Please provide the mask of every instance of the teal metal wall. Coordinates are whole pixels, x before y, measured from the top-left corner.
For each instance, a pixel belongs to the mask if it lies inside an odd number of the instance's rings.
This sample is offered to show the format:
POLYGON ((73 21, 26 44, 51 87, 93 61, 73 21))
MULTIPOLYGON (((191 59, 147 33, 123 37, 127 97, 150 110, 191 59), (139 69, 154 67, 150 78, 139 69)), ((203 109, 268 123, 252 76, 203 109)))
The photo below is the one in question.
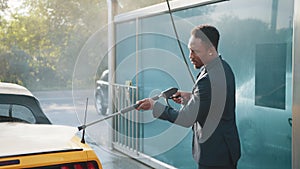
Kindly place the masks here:
MULTIPOLYGON (((187 58, 188 54, 187 44, 191 29, 197 25, 205 23, 215 25, 219 30, 221 35, 219 51, 222 56, 231 66, 236 77, 236 89, 237 103, 236 111, 237 121, 242 147, 242 156, 238 165, 238 169, 291 169, 291 126, 292 88, 292 32, 294 0, 250 0, 246 1, 240 0, 231 0, 223 2, 174 11, 175 24, 187 58)), ((138 86, 139 98, 149 97, 171 86, 184 90, 190 91, 193 84, 189 76, 178 47, 172 27, 169 15, 165 13, 131 20, 116 24, 116 83, 124 84, 128 80, 132 81, 134 85, 138 86)), ((173 166, 186 169, 196 167, 191 157, 191 130, 152 118, 151 112, 141 112, 140 121, 140 135, 141 141, 140 149, 144 153, 173 166)), ((196 77, 198 70, 192 70, 196 77)), ((189 68, 193 69, 191 63, 189 68)))

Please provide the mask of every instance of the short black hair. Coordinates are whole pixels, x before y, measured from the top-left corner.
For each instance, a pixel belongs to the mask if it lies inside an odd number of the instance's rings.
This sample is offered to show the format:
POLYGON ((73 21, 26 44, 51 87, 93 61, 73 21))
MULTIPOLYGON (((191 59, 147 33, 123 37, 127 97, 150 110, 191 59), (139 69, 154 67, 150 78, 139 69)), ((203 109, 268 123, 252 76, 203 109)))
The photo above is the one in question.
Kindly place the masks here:
POLYGON ((191 32, 191 35, 195 37, 196 38, 198 38, 205 42, 209 44, 211 44, 215 47, 216 51, 218 51, 218 47, 219 39, 220 35, 218 31, 215 27, 210 25, 204 24, 205 25, 200 25, 195 27, 191 32))

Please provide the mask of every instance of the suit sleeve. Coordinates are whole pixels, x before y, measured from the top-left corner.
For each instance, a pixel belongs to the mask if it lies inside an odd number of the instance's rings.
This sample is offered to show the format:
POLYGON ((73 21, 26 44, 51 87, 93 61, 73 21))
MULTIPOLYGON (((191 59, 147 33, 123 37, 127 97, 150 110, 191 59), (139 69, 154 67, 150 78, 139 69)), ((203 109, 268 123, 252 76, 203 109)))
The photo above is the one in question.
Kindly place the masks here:
POLYGON ((196 120, 199 121, 202 126, 207 116, 210 104, 210 85, 209 81, 208 76, 206 76, 198 81, 192 93, 192 95, 188 103, 179 110, 176 110, 171 107, 167 106, 164 105, 158 102, 155 102, 153 109, 153 117, 168 121, 184 127, 190 127, 194 124, 196 120))

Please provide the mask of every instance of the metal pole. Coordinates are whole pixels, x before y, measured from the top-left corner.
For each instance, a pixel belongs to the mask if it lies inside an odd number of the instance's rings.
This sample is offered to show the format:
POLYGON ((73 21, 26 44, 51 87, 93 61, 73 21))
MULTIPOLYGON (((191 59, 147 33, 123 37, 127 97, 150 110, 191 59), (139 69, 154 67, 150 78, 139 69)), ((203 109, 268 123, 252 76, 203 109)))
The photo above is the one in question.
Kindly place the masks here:
MULTIPOLYGON (((107 0, 108 14, 108 57, 109 81, 110 85, 112 82, 114 85, 115 81, 114 75, 115 73, 115 47, 114 49, 115 44, 114 17, 116 12, 117 2, 116 0, 107 0)), ((113 114, 112 113, 114 109, 113 104, 113 86, 109 85, 108 87, 109 91, 108 102, 108 108, 109 114, 113 114)), ((111 149, 113 145, 113 143, 112 145, 113 135, 113 130, 109 130, 108 133, 108 142, 110 146, 111 149)), ((107 121, 110 126, 114 125, 112 123, 112 119, 111 119, 107 121)))
POLYGON ((278 8, 278 0, 274 0, 272 1, 272 5, 271 20, 271 29, 274 33, 276 30, 277 24, 278 8))
POLYGON ((293 93, 292 114, 292 164, 292 168, 295 169, 299 169, 300 167, 300 114, 300 63, 300 47, 299 49, 300 41, 300 2, 299 0, 295 0, 294 3, 294 17, 293 38, 293 69, 292 73, 293 87, 292 89, 293 93))
MULTIPOLYGON (((139 21, 138 16, 135 21, 136 21, 136 72, 138 73, 139 71, 139 58, 138 60, 139 56, 138 54, 139 46, 139 35, 138 37, 139 31, 139 21)), ((135 113, 136 117, 136 122, 135 120, 136 126, 135 124, 136 132, 136 142, 135 146, 136 150, 135 148, 137 155, 139 151, 139 144, 140 146, 139 137, 140 139, 139 134, 139 129, 140 125, 139 120, 139 112, 136 111, 135 113)), ((136 94, 136 99, 138 99, 138 95, 139 89, 138 87, 139 81, 138 75, 136 77, 136 87, 137 85, 136 94)), ((143 139, 142 137, 141 139, 143 139)))

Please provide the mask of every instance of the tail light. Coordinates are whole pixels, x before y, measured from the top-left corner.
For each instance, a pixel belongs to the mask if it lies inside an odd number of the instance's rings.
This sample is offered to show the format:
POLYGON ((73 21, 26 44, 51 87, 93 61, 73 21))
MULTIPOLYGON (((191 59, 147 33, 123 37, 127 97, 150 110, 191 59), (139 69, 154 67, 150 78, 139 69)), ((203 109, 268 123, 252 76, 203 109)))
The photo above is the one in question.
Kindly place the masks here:
POLYGON ((96 162, 94 161, 90 161, 88 162, 74 163, 64 164, 60 165, 60 169, 99 169, 99 168, 96 162))
POLYGON ((31 169, 99 169, 99 167, 96 161, 89 161, 87 162, 83 162, 69 163, 56 165, 50 166, 41 167, 33 168, 31 169))
POLYGON ((98 167, 97 163, 93 162, 95 163, 91 162, 87 162, 87 168, 90 169, 98 169, 98 167))

